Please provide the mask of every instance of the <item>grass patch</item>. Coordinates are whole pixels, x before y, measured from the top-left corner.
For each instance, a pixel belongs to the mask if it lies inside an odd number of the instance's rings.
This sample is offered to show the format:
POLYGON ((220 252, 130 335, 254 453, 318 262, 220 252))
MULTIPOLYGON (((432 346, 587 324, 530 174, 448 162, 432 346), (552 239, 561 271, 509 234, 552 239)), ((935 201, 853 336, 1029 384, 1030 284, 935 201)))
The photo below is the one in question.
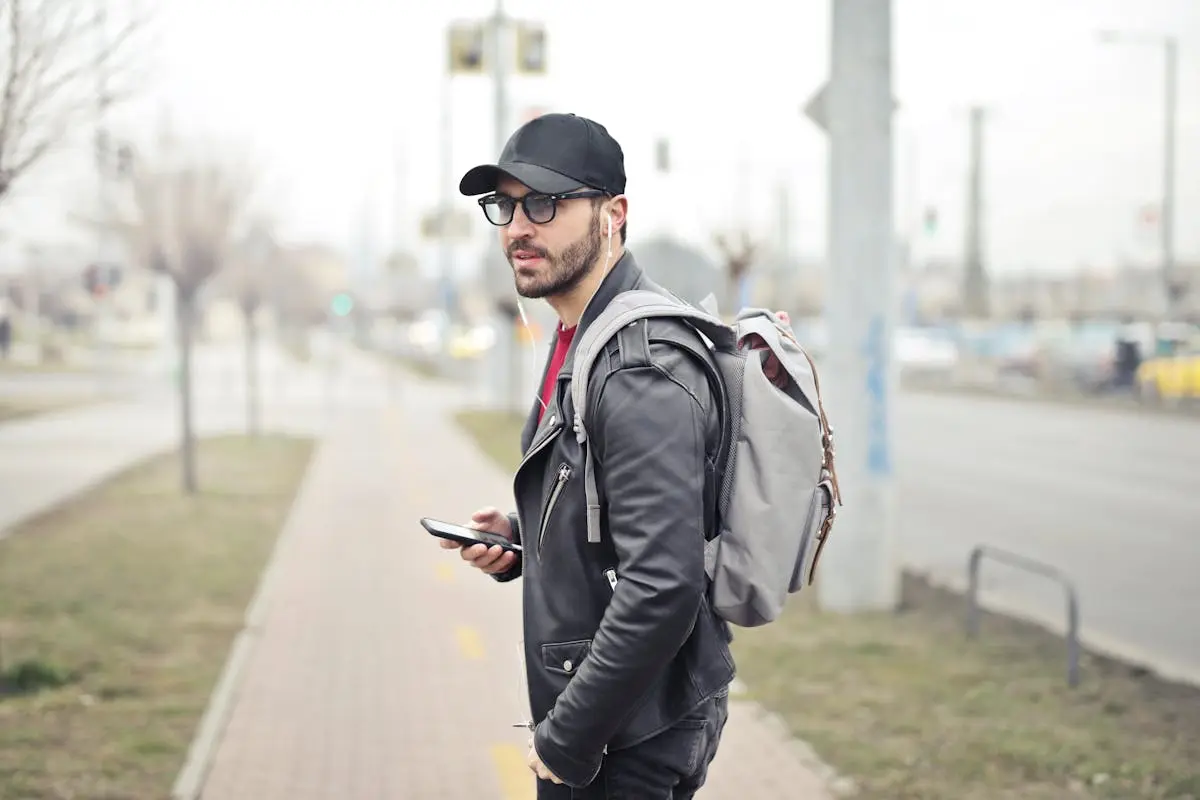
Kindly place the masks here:
POLYGON ((165 798, 178 771, 312 452, 310 441, 293 439, 228 437, 201 441, 198 452, 201 493, 191 497, 180 494, 178 459, 172 454, 147 461, 60 509, 26 523, 0 544, 0 798, 165 798))
POLYGON ((468 409, 456 413, 455 420, 486 454, 490 458, 503 469, 510 472, 514 472, 521 458, 520 445, 520 435, 525 419, 516 413, 476 409, 468 409))
POLYGON ((81 365, 66 363, 60 360, 49 360, 41 362, 29 362, 0 359, 0 374, 32 374, 36 375, 57 374, 77 374, 86 373, 91 370, 81 365))
MULTIPOLYGON (((1085 654, 1080 688, 1066 688, 1063 641, 1035 627, 996 615, 985 615, 979 640, 964 638, 962 600, 909 577, 905 579, 903 613, 846 616, 820 612, 813 607, 813 592, 797 595, 778 623, 758 629, 737 629, 734 650, 740 674, 754 700, 780 716, 794 733, 858 786, 858 797, 875 800, 1047 800, 1087 798, 1180 800, 1200 798, 1200 690, 1169 683, 1109 660, 1085 654)), ((469 410, 457 420, 487 454, 505 469, 515 468, 521 420, 508 414, 469 410)))
POLYGON ((421 379, 440 382, 444 382, 450 380, 438 363, 431 359, 426 359, 410 356, 380 353, 381 358, 388 364, 401 369, 421 379))
POLYGON ((58 398, 16 398, 0 399, 0 423, 22 419, 45 413, 55 412, 79 407, 97 401, 94 399, 62 397, 58 398))
POLYGON ((311 362, 313 357, 307 336, 297 332, 288 332, 280 334, 277 338, 278 345, 293 359, 301 364, 307 364, 311 362))
POLYGON ((1036 627, 996 615, 987 615, 978 641, 964 638, 962 599, 906 577, 903 612, 847 616, 820 612, 799 597, 775 625, 737 632, 735 651, 740 673, 755 700, 779 714, 794 731, 840 771, 857 781, 862 798, 929 800, 969 798, 1200 798, 1200 690, 1174 685, 1103 658, 1084 656, 1082 685, 1073 691, 1065 686, 1065 648, 1062 640, 1036 627))

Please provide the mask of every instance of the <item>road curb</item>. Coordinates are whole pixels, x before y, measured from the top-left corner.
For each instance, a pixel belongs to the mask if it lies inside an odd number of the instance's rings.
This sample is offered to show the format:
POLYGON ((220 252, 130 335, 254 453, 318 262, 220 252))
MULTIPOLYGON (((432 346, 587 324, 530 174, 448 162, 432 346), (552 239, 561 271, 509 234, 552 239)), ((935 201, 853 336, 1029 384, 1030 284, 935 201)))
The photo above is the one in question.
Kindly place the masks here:
POLYGON ((754 700, 752 691, 739 679, 735 678, 730 685, 730 705, 742 708, 747 716, 751 717, 768 729, 773 737, 785 743, 786 747, 793 752, 799 762, 819 780, 829 793, 835 797, 850 797, 858 790, 852 779, 839 773, 835 768, 823 759, 809 743, 794 734, 780 715, 768 710, 754 700))
MULTIPOLYGON (((1162 680, 1200 688, 1200 672, 1189 666, 1170 661, 1113 637, 1091 631, 1083 625, 1078 639, 1084 653, 1115 661, 1132 668, 1142 669, 1162 680)), ((980 589, 979 596, 979 608, 1036 627, 1058 636, 1064 636, 1064 615, 1043 613, 1014 602, 1000 590, 980 589)), ((967 578, 938 574, 931 570, 908 569, 910 574, 928 583, 931 587, 965 597, 968 589, 967 578)), ((1081 600, 1081 618, 1087 620, 1087 607, 1081 600)))

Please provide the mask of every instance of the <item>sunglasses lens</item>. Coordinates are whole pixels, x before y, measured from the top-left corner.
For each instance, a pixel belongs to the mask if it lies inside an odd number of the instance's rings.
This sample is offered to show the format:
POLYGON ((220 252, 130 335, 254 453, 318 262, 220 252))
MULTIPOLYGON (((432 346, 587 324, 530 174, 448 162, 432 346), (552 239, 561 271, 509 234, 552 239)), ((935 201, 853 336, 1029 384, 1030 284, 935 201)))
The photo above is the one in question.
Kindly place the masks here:
POLYGON ((555 209, 555 200, 550 197, 543 195, 530 195, 525 198, 524 203, 525 210, 531 222, 538 223, 545 223, 550 221, 554 217, 555 209))
POLYGON ((515 206, 514 201, 510 198, 495 197, 489 198, 481 205, 488 221, 494 225, 505 225, 511 222, 515 206))

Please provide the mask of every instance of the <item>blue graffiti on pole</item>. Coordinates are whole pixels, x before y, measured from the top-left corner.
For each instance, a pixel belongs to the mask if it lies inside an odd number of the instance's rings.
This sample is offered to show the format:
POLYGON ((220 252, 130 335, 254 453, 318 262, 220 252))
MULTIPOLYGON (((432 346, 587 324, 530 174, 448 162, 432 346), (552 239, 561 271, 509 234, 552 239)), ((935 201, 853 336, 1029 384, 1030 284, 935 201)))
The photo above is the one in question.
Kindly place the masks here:
POLYGON ((876 316, 871 321, 862 353, 867 362, 866 379, 866 390, 868 413, 867 465, 869 474, 877 476, 891 475, 892 467, 888 436, 887 401, 887 344, 885 322, 882 316, 876 316))

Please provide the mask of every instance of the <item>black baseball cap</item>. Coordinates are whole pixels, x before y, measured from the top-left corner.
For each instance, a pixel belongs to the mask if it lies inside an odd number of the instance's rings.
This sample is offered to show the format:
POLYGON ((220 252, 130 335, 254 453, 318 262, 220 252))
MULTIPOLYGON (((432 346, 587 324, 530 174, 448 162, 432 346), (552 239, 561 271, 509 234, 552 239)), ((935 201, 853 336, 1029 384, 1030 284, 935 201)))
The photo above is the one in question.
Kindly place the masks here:
POLYGON ((624 193, 626 183, 622 149, 601 124, 573 114, 549 113, 538 117, 522 125, 508 140, 497 163, 476 166, 463 175, 459 188, 461 194, 469 196, 493 192, 502 176, 508 175, 537 192, 552 194, 568 192, 582 185, 616 195, 624 193))

